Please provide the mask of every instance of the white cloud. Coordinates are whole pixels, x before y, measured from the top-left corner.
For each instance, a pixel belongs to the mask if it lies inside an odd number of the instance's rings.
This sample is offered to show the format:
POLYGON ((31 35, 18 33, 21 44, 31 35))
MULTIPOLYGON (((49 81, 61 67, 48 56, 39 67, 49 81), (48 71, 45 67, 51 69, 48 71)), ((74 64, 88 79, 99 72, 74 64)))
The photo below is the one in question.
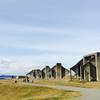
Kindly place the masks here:
POLYGON ((15 55, 11 52, 7 51, 6 55, 5 56, 5 52, 0 52, 1 58, 1 62, 3 62, 2 66, 0 66, 0 72, 4 73, 17 74, 24 74, 34 68, 42 68, 46 65, 50 65, 52 67, 55 63, 60 62, 61 62, 65 65, 63 66, 68 66, 68 68, 74 65, 82 56, 91 52, 95 52, 100 50, 99 46, 96 44, 100 42, 99 36, 100 37, 99 33, 98 32, 94 34, 94 32, 92 31, 82 30, 72 29, 74 30, 68 29, 49 28, 34 27, 30 26, 29 26, 6 24, 5 26, 5 24, 1 26, 0 30, 0 35, 1 35, 0 40, 0 46, 1 48, 5 47, 10 48, 6 50, 14 49, 15 50, 15 55), (28 54, 29 55, 25 54, 30 51, 26 51, 24 54, 24 55, 20 53, 21 54, 16 53, 17 52, 16 49, 22 52, 24 52, 23 50, 28 49, 34 52, 30 55, 28 54), (35 36, 36 34, 39 38, 38 40, 35 36), (51 34, 47 37, 44 36, 48 34, 51 34), (42 34, 43 36, 42 38, 39 34, 42 34), (22 41, 23 37, 25 41, 22 41), (1 34, 3 31, 4 33, 5 34, 1 34), (60 35, 61 36, 57 37, 56 36, 60 35), (51 39, 50 36, 52 36, 53 37, 51 39), (56 37, 54 39, 53 36, 55 36, 56 37), (20 36, 21 38, 19 42, 19 40, 20 36), (36 41, 33 40, 36 39, 36 41), (39 53, 40 51, 41 53, 41 54, 39 53), (26 34, 28 35, 23 35, 26 34), (31 42, 30 40, 31 38, 31 42), (36 52, 37 50, 37 54, 36 52), (5 40, 7 41, 4 41, 5 40), (12 40, 14 41, 11 41, 12 40), (11 60, 12 59, 14 60, 11 60))
MULTIPOLYGON (((20 62, 22 61, 21 58, 19 62, 16 58, 13 60, 6 58, 4 58, 0 60, 0 74, 7 74, 20 75, 24 74, 24 75, 29 71, 35 68, 35 66, 31 65, 30 61, 29 63, 20 62), (30 62, 30 67, 29 65, 30 62), (16 61, 15 62, 15 60, 16 60, 16 61)), ((24 59, 23 59, 24 61, 26 60, 24 59)), ((10 57, 9 56, 9 58, 10 58, 10 57)))

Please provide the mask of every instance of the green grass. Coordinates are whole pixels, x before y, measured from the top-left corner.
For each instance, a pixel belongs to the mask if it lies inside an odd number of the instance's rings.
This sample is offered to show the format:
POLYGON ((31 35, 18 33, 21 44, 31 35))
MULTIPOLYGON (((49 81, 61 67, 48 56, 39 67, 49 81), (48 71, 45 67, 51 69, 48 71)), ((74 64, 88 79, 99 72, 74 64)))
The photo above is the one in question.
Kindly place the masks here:
POLYGON ((9 81, 5 81, 1 82, 0 80, 0 100, 68 100, 72 98, 72 97, 76 97, 80 95, 80 94, 79 92, 69 91, 59 90, 50 88, 42 87, 28 86, 24 85, 14 84, 13 82, 9 81))

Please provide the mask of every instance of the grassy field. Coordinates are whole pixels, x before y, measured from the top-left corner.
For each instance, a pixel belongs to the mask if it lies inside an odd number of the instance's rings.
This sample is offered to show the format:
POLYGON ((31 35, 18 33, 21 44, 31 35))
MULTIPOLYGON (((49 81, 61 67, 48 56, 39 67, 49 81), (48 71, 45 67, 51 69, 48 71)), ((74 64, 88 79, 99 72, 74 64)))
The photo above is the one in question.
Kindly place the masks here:
POLYGON ((68 100, 72 98, 72 97, 76 97, 80 95, 80 93, 78 92, 70 91, 58 90, 49 88, 41 87, 37 87, 33 86, 35 87, 32 86, 20 85, 13 82, 13 81, 6 80, 4 81, 0 81, 0 100, 68 100))
POLYGON ((55 85, 69 86, 81 87, 86 88, 100 88, 100 82, 83 82, 75 81, 61 80, 35 80, 34 83, 37 84, 42 84, 55 85))

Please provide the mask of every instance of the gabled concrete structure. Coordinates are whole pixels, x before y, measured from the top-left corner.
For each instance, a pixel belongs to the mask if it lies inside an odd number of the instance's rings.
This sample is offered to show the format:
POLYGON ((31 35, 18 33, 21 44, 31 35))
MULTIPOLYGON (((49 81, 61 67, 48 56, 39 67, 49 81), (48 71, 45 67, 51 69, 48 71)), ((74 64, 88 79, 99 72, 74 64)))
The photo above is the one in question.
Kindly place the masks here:
POLYGON ((52 76, 51 72, 51 68, 48 66, 46 66, 46 67, 42 69, 42 78, 45 79, 50 79, 52 76))
POLYGON ((71 68, 70 69, 70 75, 72 81, 72 71, 75 72, 76 79, 78 79, 86 81, 100 81, 100 52, 95 52, 97 53, 90 54, 83 57, 83 59, 82 59, 75 65, 71 68))
POLYGON ((27 76, 31 78, 38 79, 42 78, 43 79, 61 79, 69 75, 69 70, 67 70, 67 69, 63 67, 61 63, 57 63, 53 68, 51 68, 48 66, 47 66, 41 70, 40 69, 29 71, 31 72, 27 73, 27 76))
POLYGON ((32 78, 37 79, 42 78, 42 73, 40 69, 36 69, 34 70, 33 70, 26 74, 27 76, 32 78))
POLYGON ((51 69, 52 73, 52 78, 55 79, 61 79, 65 77, 67 74, 68 76, 69 70, 65 69, 62 65, 61 63, 58 63, 51 69))

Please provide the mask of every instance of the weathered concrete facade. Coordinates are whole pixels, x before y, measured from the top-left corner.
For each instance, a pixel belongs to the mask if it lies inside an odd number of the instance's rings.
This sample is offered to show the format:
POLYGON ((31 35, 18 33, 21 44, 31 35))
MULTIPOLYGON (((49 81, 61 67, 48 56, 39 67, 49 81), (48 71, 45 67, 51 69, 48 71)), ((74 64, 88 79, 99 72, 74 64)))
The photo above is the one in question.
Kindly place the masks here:
POLYGON ((51 70, 49 66, 46 66, 46 67, 42 69, 42 78, 45 79, 50 79, 52 75, 51 70))
POLYGON ((95 52, 97 53, 90 54, 83 57, 84 58, 80 60, 76 65, 71 68, 70 69, 70 73, 71 81, 73 79, 72 76, 72 71, 75 72, 76 79, 78 79, 88 81, 100 81, 100 53, 99 52, 95 52))
POLYGON ((35 69, 37 70, 33 70, 26 74, 27 76, 32 78, 37 79, 42 78, 42 73, 40 69, 35 69))
POLYGON ((27 76, 32 78, 33 77, 35 79, 40 79, 38 78, 47 79, 61 79, 69 75, 69 70, 63 67, 61 63, 57 63, 53 68, 51 68, 48 66, 47 66, 41 70, 37 69, 39 70, 33 70, 28 73, 27 76))
POLYGON ((52 78, 55 79, 61 79, 65 77, 67 74, 68 76, 69 70, 65 69, 62 65, 61 63, 57 63, 52 69, 51 72, 52 70, 52 78))

